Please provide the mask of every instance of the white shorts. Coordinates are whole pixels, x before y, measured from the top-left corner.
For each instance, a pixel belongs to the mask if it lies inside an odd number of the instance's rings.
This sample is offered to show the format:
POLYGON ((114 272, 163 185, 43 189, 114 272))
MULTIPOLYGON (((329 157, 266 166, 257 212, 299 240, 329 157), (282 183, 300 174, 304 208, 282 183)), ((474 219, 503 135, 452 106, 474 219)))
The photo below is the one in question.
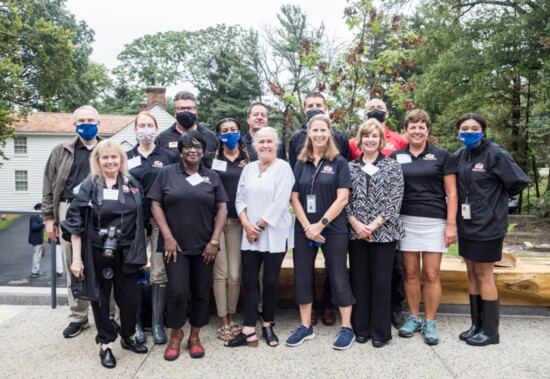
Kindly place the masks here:
POLYGON ((400 215, 405 231, 405 236, 399 242, 399 250, 411 252, 446 252, 449 250, 445 247, 444 234, 446 226, 446 220, 442 219, 412 216, 404 215, 400 215))

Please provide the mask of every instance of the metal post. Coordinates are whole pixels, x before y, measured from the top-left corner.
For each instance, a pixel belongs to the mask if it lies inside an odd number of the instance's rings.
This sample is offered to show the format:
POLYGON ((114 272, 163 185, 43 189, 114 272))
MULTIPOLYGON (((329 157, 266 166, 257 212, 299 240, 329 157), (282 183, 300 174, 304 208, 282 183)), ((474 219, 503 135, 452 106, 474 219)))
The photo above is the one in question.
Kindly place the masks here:
POLYGON ((51 309, 55 309, 57 304, 56 289, 57 280, 56 261, 56 241, 54 240, 50 240, 51 252, 51 276, 52 280, 51 281, 51 309))

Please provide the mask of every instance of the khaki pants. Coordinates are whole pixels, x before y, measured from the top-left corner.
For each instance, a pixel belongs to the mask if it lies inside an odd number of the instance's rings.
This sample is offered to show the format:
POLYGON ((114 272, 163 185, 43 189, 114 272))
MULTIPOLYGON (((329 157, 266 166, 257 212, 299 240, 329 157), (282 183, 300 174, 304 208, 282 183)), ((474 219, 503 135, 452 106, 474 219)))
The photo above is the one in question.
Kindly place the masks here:
POLYGON ((228 219, 220 238, 220 250, 216 257, 213 272, 213 290, 216 303, 217 313, 219 317, 224 317, 228 314, 235 314, 239 297, 241 284, 240 280, 241 272, 241 244, 243 229, 242 225, 238 219, 228 219))
POLYGON ((167 280, 164 258, 164 254, 161 252, 157 252, 157 248, 159 233, 159 229, 155 222, 153 218, 151 217, 150 221, 152 225, 152 232, 150 236, 146 238, 146 243, 149 247, 150 251, 150 280, 151 284, 165 284, 167 280))

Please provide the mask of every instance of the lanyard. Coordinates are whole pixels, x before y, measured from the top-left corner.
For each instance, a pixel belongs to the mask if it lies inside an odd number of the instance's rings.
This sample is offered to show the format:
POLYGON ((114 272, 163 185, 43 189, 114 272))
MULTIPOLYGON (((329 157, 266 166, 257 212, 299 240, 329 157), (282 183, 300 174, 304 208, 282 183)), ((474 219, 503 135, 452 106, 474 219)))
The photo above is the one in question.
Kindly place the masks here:
POLYGON ((471 157, 471 151, 467 151, 465 150, 463 155, 461 159, 463 162, 462 168, 463 168, 460 173, 464 178, 465 187, 466 193, 465 199, 465 203, 468 204, 469 190, 469 189, 471 182, 472 172, 472 168, 475 164, 475 162, 471 162, 471 158, 470 160, 466 161, 466 155, 470 153, 470 159, 471 157), (468 169, 467 165, 469 161, 471 164, 468 169))
POLYGON ((310 194, 314 194, 314 187, 317 175, 318 175, 321 167, 324 162, 324 158, 320 160, 318 164, 315 172, 312 176, 311 184, 310 189, 310 194))

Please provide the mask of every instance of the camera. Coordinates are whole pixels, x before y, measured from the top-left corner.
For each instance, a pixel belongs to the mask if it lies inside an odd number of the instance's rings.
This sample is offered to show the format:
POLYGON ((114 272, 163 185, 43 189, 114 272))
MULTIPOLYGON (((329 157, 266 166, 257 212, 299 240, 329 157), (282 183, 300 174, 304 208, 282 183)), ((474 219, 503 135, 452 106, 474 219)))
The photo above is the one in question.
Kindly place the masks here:
POLYGON ((117 242, 121 235, 121 230, 112 225, 107 229, 101 229, 98 234, 105 239, 103 246, 103 257, 114 258, 113 252, 117 249, 117 242))

